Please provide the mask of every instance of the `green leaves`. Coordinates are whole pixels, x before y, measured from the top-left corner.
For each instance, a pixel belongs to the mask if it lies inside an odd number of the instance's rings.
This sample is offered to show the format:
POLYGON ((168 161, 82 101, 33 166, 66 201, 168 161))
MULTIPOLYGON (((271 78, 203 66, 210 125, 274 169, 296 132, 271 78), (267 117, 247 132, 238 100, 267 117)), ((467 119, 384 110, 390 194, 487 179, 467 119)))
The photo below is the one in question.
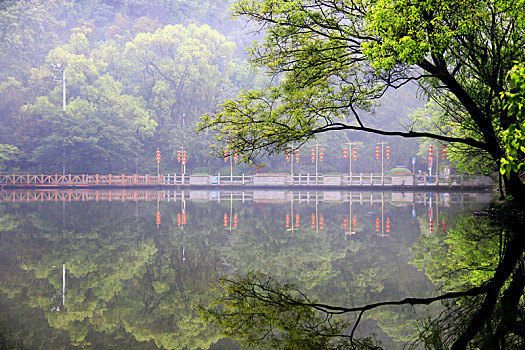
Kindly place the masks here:
POLYGON ((508 113, 515 116, 516 122, 510 124, 507 129, 501 131, 504 147, 505 155, 500 161, 500 173, 509 177, 512 172, 517 172, 521 173, 525 167, 525 74, 525 63, 520 63, 513 67, 509 72, 507 76, 508 87, 507 91, 501 93, 501 97, 506 102, 506 106, 508 113))

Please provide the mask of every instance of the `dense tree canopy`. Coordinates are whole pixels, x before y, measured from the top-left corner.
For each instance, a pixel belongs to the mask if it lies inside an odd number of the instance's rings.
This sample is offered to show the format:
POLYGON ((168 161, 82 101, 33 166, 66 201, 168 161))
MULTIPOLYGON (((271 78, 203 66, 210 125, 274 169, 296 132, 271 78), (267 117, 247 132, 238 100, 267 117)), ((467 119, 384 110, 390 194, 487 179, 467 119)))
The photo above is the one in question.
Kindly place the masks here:
MULTIPOLYGON (((510 125, 518 125, 518 113, 507 105, 499 96, 511 87, 505 77, 515 62, 525 60, 525 22, 522 1, 456 1, 440 0, 423 2, 397 1, 353 1, 339 0, 311 1, 239 0, 234 7, 235 14, 254 22, 267 33, 265 41, 255 44, 251 51, 253 64, 266 69, 276 82, 263 90, 245 91, 235 99, 226 102, 219 113, 205 119, 203 125, 218 130, 220 139, 244 153, 249 160, 262 151, 283 151, 290 142, 303 142, 320 133, 335 130, 355 130, 402 137, 429 137, 445 142, 476 149, 487 154, 499 165, 505 156, 504 132, 516 133, 510 125), (388 90, 399 88, 411 82, 417 83, 423 94, 440 106, 443 129, 435 131, 419 130, 413 127, 388 129, 368 121, 366 115, 388 90)), ((515 194, 523 192, 523 186, 513 168, 507 168, 507 192, 515 194)), ((517 159, 522 159, 523 153, 519 150, 517 159)))

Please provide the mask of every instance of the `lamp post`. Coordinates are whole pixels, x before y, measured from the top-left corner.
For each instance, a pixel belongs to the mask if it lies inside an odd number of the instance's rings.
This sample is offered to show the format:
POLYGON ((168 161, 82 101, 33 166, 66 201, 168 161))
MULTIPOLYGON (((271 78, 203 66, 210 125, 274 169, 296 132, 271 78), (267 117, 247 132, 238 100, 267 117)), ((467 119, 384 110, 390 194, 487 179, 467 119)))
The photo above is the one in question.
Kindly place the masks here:
POLYGON ((290 162, 290 163, 291 185, 293 185, 293 178, 294 170, 293 172, 294 166, 294 158, 293 160, 294 154, 294 150, 295 152, 295 160, 298 164, 299 160, 299 150, 294 148, 294 145, 292 144, 289 150, 288 148, 285 153, 286 155, 286 162, 290 162))
POLYGON ((377 144, 380 144, 380 146, 376 146, 376 159, 382 158, 381 159, 381 185, 384 185, 384 161, 385 155, 388 160, 390 157, 390 148, 387 144, 386 148, 385 146, 387 143, 383 141, 377 144))
MULTIPOLYGON (((160 166, 161 156, 161 152, 158 146, 156 152, 157 170, 157 177, 161 176, 160 175, 160 166)), ((158 177, 157 181, 160 182, 159 178, 158 177)))
POLYGON ((186 151, 184 151, 184 147, 182 146, 181 145, 180 150, 177 151, 177 160, 180 164, 181 162, 181 172, 182 176, 181 183, 184 184, 185 171, 186 159, 187 161, 186 151))
POLYGON ((352 182, 352 160, 356 162, 357 156, 357 149, 351 145, 355 145, 355 143, 349 142, 350 143, 345 143, 345 145, 348 145, 348 149, 346 148, 343 149, 343 158, 345 159, 349 158, 349 183, 351 186, 352 182), (351 152, 351 158, 348 153, 348 152, 351 152))
MULTIPOLYGON (((62 81, 62 108, 65 113, 66 105, 66 67, 62 67, 61 63, 56 63, 58 64, 52 64, 53 70, 59 72, 61 76, 57 76, 53 75, 54 81, 62 81)), ((65 150, 63 145, 62 148, 62 166, 63 170, 62 175, 65 175, 65 150)))
POLYGON ((320 144, 316 144, 315 146, 316 148, 311 150, 311 159, 314 164, 315 162, 315 183, 317 186, 318 182, 318 161, 322 162, 324 159, 324 152, 323 148, 319 148, 320 144))
POLYGON ((237 151, 235 150, 233 150, 233 160, 232 157, 231 151, 229 155, 227 150, 225 150, 223 154, 225 163, 228 159, 229 157, 230 163, 230 184, 233 184, 233 163, 237 163, 238 159, 237 151))

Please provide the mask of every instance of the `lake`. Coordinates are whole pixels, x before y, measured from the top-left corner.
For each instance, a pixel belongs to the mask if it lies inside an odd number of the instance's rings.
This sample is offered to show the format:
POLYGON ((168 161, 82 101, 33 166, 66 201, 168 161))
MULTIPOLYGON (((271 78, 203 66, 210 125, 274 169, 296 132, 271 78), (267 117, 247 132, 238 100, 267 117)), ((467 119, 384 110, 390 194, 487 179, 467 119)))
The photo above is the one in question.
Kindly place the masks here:
MULTIPOLYGON (((373 302, 434 295, 439 287, 412 264, 415 249, 422 249, 422 240, 445 235, 459 217, 486 207, 493 197, 490 193, 469 193, 306 191, 230 191, 25 190, 0 192, 0 344, 22 349, 110 348, 115 349, 238 349, 236 342, 221 337, 220 330, 202 322, 193 306, 210 304, 216 293, 210 288, 218 277, 256 271, 266 273, 280 281, 293 283, 307 295, 324 303, 348 306, 358 306, 373 302)), ((386 349, 397 348, 416 335, 417 319, 426 315, 426 308, 382 308, 365 314, 358 331, 363 335, 372 333, 381 338, 386 349)))

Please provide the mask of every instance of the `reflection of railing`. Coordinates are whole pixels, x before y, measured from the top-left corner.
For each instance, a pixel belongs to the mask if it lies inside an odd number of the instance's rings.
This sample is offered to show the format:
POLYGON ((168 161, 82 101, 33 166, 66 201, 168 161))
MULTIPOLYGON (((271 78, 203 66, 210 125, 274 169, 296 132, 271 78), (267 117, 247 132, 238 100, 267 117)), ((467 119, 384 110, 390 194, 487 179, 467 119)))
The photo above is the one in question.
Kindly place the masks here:
MULTIPOLYGON (((184 190, 172 191, 168 190, 158 191, 120 189, 116 190, 98 190, 76 189, 57 190, 47 189, 29 190, 8 190, 0 191, 0 202, 42 202, 46 201, 57 202, 113 201, 117 202, 130 201, 156 201, 173 202, 182 200, 191 201, 251 201, 261 203, 286 203, 292 201, 299 203, 330 202, 349 202, 365 204, 381 203, 381 192, 316 191, 264 190, 233 191, 223 190, 184 190)), ((419 203, 427 205, 429 201, 429 194, 425 192, 384 192, 384 199, 397 206, 404 206, 419 203)), ((457 193, 443 193, 440 197, 444 205, 455 203, 489 202, 492 198, 492 194, 484 192, 472 193, 461 192, 457 193)))
POLYGON ((437 179, 423 174, 419 175, 395 175, 387 174, 383 175, 371 173, 352 174, 352 179, 347 175, 327 175, 296 174, 294 175, 277 173, 275 174, 235 175, 187 175, 177 174, 143 175, 101 175, 97 174, 93 175, 29 175, 0 175, 0 185, 7 187, 100 187, 105 186, 122 187, 186 185, 199 186, 274 186, 294 186, 309 187, 318 186, 322 187, 345 186, 447 186, 453 187, 470 186, 490 186, 491 182, 488 178, 479 176, 469 177, 460 175, 456 176, 441 176, 437 179))

